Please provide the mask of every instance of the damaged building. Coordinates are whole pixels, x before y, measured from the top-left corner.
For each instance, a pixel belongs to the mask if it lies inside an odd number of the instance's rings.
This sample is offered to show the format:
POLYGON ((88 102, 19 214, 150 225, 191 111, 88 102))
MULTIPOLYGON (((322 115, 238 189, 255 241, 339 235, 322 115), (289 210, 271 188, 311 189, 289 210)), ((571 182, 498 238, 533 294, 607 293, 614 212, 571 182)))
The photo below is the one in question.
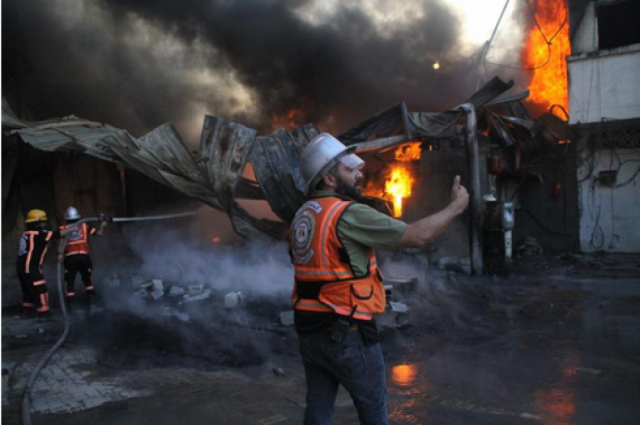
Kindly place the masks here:
MULTIPOLYGON (((636 75, 640 60, 637 1, 533 0, 519 4, 547 57, 515 64, 518 72, 508 73, 486 59, 491 40, 469 61, 484 69, 477 87, 451 96, 448 107, 414 111, 415 101, 394 99, 384 108, 334 135, 364 159, 363 203, 410 224, 443 208, 450 202, 452 180, 459 174, 470 195, 470 206, 438 239, 420 248, 378 252, 388 300, 385 313, 376 318, 385 354, 391 423, 402 425, 421 423, 569 424, 634 423, 638 416, 640 332, 638 324, 640 232, 633 219, 640 201, 640 90, 636 75), (564 99, 510 80, 524 69, 529 73, 554 67, 560 77, 537 76, 567 91, 564 99)), ((75 115, 42 120, 23 97, 25 81, 15 80, 3 91, 2 118, 3 214, 3 421, 18 424, 18 416, 33 415, 36 422, 49 425, 85 423, 162 425, 179 423, 300 424, 305 406, 305 376, 299 357, 290 300, 293 272, 286 244, 290 222, 304 201, 305 182, 298 163, 303 149, 328 123, 298 121, 261 129, 218 113, 194 116, 200 137, 197 148, 169 121, 138 137, 131 130, 75 115), (103 241, 94 241, 98 302, 60 313, 65 305, 52 248, 44 266, 53 300, 50 318, 23 315, 16 307, 19 289, 14 269, 16 241, 24 229, 24 214, 32 208, 46 209, 52 228, 64 223, 64 210, 74 204, 86 218, 105 214, 110 221, 103 241), (67 338, 33 385, 28 384, 42 356, 58 338, 67 338)), ((349 395, 340 389, 336 399, 336 422, 355 423, 359 420, 349 395)), ((19 76, 31 72, 24 58, 11 63, 19 76)))
MULTIPOLYGON (((483 271, 483 251, 501 258, 512 257, 503 235, 514 227, 512 238, 518 246, 528 237, 534 237, 541 248, 550 252, 569 251, 577 247, 575 173, 571 173, 572 145, 557 143, 568 138, 566 124, 551 113, 533 121, 521 102, 528 93, 508 94, 511 84, 495 78, 455 110, 439 113, 409 112, 404 102, 387 109, 338 136, 347 145, 356 145, 358 153, 366 159, 365 194, 370 195, 372 204, 392 215, 410 222, 436 211, 447 203, 449 181, 460 174, 472 197, 470 215, 466 221, 453 227, 438 246, 432 245, 418 253, 434 264, 444 258, 456 258, 476 275, 483 271), (384 187, 395 163, 405 163, 413 195, 396 196, 384 187), (512 216, 527 213, 527 218, 511 220, 508 229, 495 214, 512 216), (416 151, 415 158, 401 159, 402 152, 416 151), (483 219, 489 206, 492 214, 483 219)), ((211 116, 205 117, 199 151, 190 152, 170 122, 137 139, 124 130, 72 117, 44 122, 20 121, 7 109, 3 115, 5 129, 26 143, 20 150, 35 148, 62 159, 56 159, 52 168, 54 187, 35 184, 42 190, 53 190, 57 184, 76 188, 73 196, 59 196, 55 210, 61 212, 61 205, 74 202, 92 213, 123 214, 123 192, 135 200, 134 188, 124 187, 125 169, 137 172, 182 194, 226 213, 235 231, 244 238, 282 240, 295 211, 302 204, 304 183, 298 165, 299 154, 319 130, 309 123, 290 132, 280 129, 269 135, 259 137, 254 130, 234 122, 211 116), (242 200, 266 201, 276 217, 272 219, 258 218, 242 206, 242 200), (70 180, 71 175, 77 176, 83 166, 106 175, 100 181, 111 186, 100 188, 87 176, 70 180), (98 203, 97 193, 107 193, 109 208, 98 203), (91 166, 98 159, 100 166, 91 166)))
POLYGON ((616 2, 592 1, 575 6, 575 24, 572 28, 571 54, 567 59, 569 78, 569 96, 571 113, 569 122, 578 155, 578 170, 580 222, 580 249, 584 252, 640 252, 640 231, 635 220, 640 198, 640 187, 637 183, 640 170, 640 92, 636 70, 640 63, 640 31, 637 24, 640 8, 637 2, 629 1, 616 2))

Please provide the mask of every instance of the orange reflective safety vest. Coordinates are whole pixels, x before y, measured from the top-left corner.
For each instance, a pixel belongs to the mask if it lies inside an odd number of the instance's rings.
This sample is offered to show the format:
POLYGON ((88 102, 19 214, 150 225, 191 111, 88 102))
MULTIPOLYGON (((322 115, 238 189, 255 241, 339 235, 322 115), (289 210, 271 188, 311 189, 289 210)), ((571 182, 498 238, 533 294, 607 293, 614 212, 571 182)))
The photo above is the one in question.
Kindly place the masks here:
POLYGON ((356 278, 350 264, 347 252, 339 238, 337 231, 337 224, 343 212, 354 201, 345 201, 337 197, 323 197, 309 200, 297 212, 292 223, 290 237, 290 251, 295 273, 295 285, 292 298, 294 309, 315 312, 333 312, 340 315, 362 320, 371 320, 374 314, 384 313, 386 302, 385 290, 378 268, 374 249, 372 247, 368 267, 368 274, 364 277, 356 278))
MULTIPOLYGON (((96 229, 94 228, 89 229, 86 223, 83 223, 78 226, 78 229, 72 232, 69 237, 65 250, 65 256, 81 254, 89 255, 89 250, 88 235, 92 235, 96 233, 96 229)), ((59 228, 62 232, 72 225, 64 225, 59 228)))

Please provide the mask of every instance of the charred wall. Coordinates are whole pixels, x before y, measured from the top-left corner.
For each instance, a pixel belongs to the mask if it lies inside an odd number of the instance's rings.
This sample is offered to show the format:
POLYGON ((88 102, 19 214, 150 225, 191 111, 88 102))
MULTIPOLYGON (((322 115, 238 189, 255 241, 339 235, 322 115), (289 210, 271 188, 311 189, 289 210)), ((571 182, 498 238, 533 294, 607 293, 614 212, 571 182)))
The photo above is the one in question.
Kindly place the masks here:
POLYGON ((574 144, 551 146, 544 156, 536 161, 535 166, 530 167, 532 173, 515 178, 510 178, 508 182, 502 182, 503 185, 508 185, 517 192, 515 197, 507 191, 507 199, 513 198, 516 203, 516 212, 515 227, 513 236, 514 256, 518 254, 518 248, 527 236, 535 237, 545 254, 555 254, 579 250, 579 224, 578 193, 576 173, 576 154, 574 144))
MULTIPOLYGON (((460 175, 462 183, 468 190, 471 186, 466 154, 464 146, 460 141, 448 141, 441 144, 436 143, 432 144, 437 150, 428 150, 428 142, 423 143, 422 157, 414 166, 416 171, 414 174, 417 178, 411 198, 407 203, 406 212, 403 220, 410 223, 437 212, 449 204, 453 180, 456 175, 460 175)), ((467 211, 458 219, 454 221, 450 227, 431 244, 423 249, 423 254, 427 255, 432 263, 441 258, 451 256, 461 258, 469 257, 469 216, 467 211)), ((481 194, 487 193, 488 189, 487 179, 481 177, 481 194)), ((486 176, 486 163, 481 159, 480 176, 486 176)), ((485 148, 480 146, 480 158, 486 157, 485 148)))

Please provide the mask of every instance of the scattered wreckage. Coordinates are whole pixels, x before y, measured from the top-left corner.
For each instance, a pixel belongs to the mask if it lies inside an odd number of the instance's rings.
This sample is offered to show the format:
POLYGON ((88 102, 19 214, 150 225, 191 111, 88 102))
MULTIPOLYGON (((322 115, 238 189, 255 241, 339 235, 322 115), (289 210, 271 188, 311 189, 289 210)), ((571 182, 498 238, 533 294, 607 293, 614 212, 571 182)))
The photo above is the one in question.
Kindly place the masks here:
MULTIPOLYGON (((109 304, 116 297, 124 295, 128 310, 143 313, 147 308, 150 312, 160 309, 163 317, 174 317, 183 322, 188 322, 192 319, 189 313, 192 306, 197 305, 210 308, 214 305, 222 311, 230 311, 234 310, 251 312, 252 308, 249 304, 252 298, 251 294, 245 291, 232 291, 225 293, 203 283, 174 283, 170 284, 161 278, 148 278, 135 274, 123 280, 114 274, 102 280, 101 286, 107 292, 106 307, 109 308, 109 304)), ((417 288, 418 279, 414 277, 392 277, 386 280, 385 287, 388 297, 388 306, 387 311, 396 319, 409 311, 408 305, 402 299, 414 295, 417 288)), ((269 330, 273 331, 282 326, 290 326, 294 324, 293 310, 280 311, 278 324, 275 320, 278 316, 275 304, 271 311, 273 318, 272 324, 276 327, 266 328, 260 325, 260 330, 269 330)), ((253 329, 250 320, 245 325, 253 329)), ((256 320, 255 327, 263 321, 256 320)))

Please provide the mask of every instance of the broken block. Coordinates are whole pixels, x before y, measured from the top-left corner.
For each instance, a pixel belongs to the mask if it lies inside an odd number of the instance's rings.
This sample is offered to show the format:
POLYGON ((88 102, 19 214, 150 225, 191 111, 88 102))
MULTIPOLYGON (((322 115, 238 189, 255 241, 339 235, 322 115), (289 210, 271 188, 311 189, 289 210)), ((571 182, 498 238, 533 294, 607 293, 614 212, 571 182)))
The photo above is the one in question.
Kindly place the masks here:
POLYGON ((171 287, 169 292, 169 296, 174 297, 183 296, 186 292, 186 291, 183 287, 174 285, 174 286, 171 287))
POLYGON ((152 298, 156 301, 160 300, 164 295, 164 291, 162 290, 154 290, 151 294, 152 298))
POLYGON ((204 285, 202 284, 198 284, 196 285, 189 285, 188 288, 188 295, 193 296, 201 295, 204 291, 204 285))
POLYGON ((193 296, 189 296, 183 300, 180 304, 185 303, 191 303, 206 300, 210 298, 210 291, 207 290, 202 293, 198 295, 193 296))
POLYGON ((239 304, 243 302, 244 298, 244 295, 239 291, 235 292, 231 292, 225 295, 224 304, 225 308, 236 308, 239 304))
POLYGON ((393 312, 398 313, 404 313, 408 312, 409 308, 406 304, 400 302, 396 302, 390 301, 389 304, 390 305, 393 312))
POLYGON ((152 280, 153 290, 156 291, 164 291, 164 284, 162 280, 163 279, 157 278, 153 279, 152 280))

